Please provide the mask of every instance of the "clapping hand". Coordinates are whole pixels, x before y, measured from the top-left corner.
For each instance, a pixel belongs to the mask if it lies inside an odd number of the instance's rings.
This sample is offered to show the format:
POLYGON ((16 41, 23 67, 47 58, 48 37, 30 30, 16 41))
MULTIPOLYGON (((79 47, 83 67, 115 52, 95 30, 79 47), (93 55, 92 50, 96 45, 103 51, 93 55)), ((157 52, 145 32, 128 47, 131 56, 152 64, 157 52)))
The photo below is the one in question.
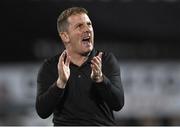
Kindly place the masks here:
POLYGON ((102 82, 103 80, 102 65, 102 54, 104 53, 100 52, 97 56, 93 57, 93 59, 91 61, 91 66, 92 70, 91 75, 91 79, 95 81, 96 82, 102 82))
POLYGON ((57 82, 57 86, 61 88, 65 88, 67 82, 70 76, 70 70, 69 66, 70 62, 70 57, 66 51, 66 49, 61 55, 59 58, 59 61, 57 66, 58 68, 58 72, 59 76, 57 82))

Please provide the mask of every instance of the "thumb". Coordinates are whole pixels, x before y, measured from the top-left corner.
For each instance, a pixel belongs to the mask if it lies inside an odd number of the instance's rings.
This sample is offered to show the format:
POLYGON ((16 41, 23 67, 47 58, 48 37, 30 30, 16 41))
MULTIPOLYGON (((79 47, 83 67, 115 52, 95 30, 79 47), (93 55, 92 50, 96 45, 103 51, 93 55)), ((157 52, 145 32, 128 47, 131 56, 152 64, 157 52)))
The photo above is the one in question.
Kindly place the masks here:
POLYGON ((99 52, 98 56, 101 58, 102 58, 102 56, 103 52, 99 52))

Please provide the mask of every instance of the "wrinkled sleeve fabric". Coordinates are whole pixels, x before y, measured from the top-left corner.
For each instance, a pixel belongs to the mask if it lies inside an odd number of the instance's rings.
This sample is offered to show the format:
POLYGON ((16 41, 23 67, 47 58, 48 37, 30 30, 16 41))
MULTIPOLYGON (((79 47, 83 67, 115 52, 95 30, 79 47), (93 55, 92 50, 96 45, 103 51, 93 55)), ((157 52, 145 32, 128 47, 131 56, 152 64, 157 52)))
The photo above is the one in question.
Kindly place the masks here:
POLYGON ((102 62, 103 80, 103 82, 99 83, 95 83, 97 89, 99 93, 102 98, 108 105, 111 109, 111 110, 118 111, 124 106, 124 93, 121 81, 120 70, 119 64, 117 60, 113 54, 111 53, 106 53, 103 55, 102 62))
POLYGON ((61 99, 64 93, 64 89, 61 89, 57 87, 56 83, 57 77, 52 70, 55 68, 54 63, 51 62, 47 60, 42 64, 38 73, 37 80, 37 88, 36 105, 36 110, 38 114, 41 118, 46 118, 50 116, 53 112, 56 106, 61 99))

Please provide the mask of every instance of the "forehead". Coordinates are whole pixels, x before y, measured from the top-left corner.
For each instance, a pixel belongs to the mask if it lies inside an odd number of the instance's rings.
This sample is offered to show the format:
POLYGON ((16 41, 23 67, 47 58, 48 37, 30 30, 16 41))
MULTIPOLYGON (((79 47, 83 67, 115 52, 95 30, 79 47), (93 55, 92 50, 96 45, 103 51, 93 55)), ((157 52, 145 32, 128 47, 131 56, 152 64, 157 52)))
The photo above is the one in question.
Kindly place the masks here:
POLYGON ((69 24, 74 25, 79 24, 77 23, 82 23, 91 22, 87 14, 84 13, 72 15, 69 17, 68 16, 68 20, 69 24))

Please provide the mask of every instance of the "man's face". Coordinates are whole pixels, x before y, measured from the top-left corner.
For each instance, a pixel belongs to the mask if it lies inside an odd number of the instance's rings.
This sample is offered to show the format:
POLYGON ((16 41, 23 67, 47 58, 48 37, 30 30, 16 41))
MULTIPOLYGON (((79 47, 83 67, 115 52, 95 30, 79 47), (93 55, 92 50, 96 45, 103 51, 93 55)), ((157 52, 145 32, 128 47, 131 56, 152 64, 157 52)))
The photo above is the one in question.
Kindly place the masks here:
POLYGON ((81 13, 83 14, 79 14, 73 15, 68 18, 68 22, 69 24, 67 32, 69 39, 69 40, 68 44, 66 48, 68 48, 72 51, 71 52, 83 55, 89 53, 91 51, 92 51, 94 44, 94 33, 93 29, 92 24, 87 14, 81 13))

